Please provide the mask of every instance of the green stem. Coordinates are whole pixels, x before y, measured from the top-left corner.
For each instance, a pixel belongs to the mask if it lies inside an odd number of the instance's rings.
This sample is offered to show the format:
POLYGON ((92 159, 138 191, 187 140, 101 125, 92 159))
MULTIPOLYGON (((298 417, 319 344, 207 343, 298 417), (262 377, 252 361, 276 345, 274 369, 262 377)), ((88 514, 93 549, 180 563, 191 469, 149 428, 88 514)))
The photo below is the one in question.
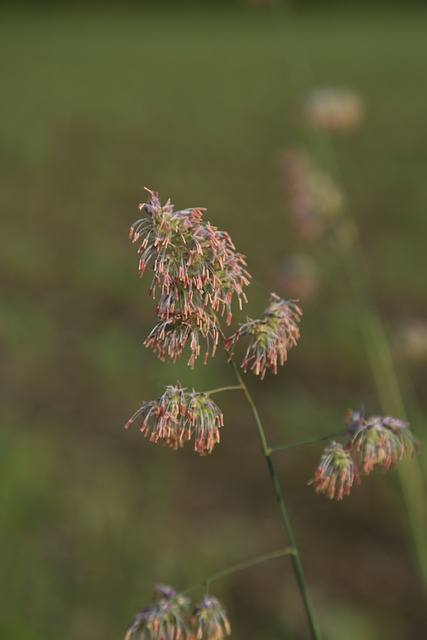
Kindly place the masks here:
POLYGON ((205 392, 205 394, 209 396, 213 394, 218 393, 225 391, 232 390, 242 390, 242 389, 241 385, 231 385, 229 386, 225 386, 213 389, 205 392))
POLYGON ((243 562, 233 565, 206 578, 204 582, 200 584, 191 587, 182 592, 184 594, 194 591, 204 586, 208 587, 213 582, 245 569, 252 567, 265 562, 271 560, 288 555, 294 555, 297 551, 291 547, 287 547, 287 548, 264 554, 243 562))
POLYGON ((321 635, 319 626, 315 615, 304 574, 296 541, 286 508, 277 473, 271 457, 271 450, 268 446, 265 433, 257 408, 243 379, 233 359, 230 360, 237 380, 241 386, 252 412, 266 462, 283 525, 289 542, 294 551, 291 557, 291 561, 300 591, 306 613, 307 619, 310 629, 312 640, 321 640, 321 635))
POLYGON ((319 442, 332 438, 345 435, 342 429, 341 431, 319 437, 304 440, 285 444, 276 446, 269 449, 269 453, 274 453, 280 451, 296 447, 319 442))

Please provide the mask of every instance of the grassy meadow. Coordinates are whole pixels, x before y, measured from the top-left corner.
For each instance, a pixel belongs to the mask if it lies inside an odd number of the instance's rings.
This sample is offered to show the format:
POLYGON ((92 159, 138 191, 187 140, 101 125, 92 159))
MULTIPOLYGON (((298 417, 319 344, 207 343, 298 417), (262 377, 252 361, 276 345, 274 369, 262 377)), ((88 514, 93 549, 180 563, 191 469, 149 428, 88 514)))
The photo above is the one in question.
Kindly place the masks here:
MULTIPOLYGON (((391 335, 405 319, 426 318, 427 156, 427 10, 403 4, 391 9, 301 9, 293 20, 285 13, 247 7, 208 9, 104 7, 1 8, 0 59, 2 86, 0 143, 1 177, 0 329, 2 390, 0 443, 1 637, 16 640, 84 640, 121 638, 134 613, 149 600, 153 583, 162 582, 183 589, 232 564, 283 546, 282 531, 249 411, 234 391, 218 399, 226 417, 220 445, 209 458, 198 458, 189 447, 178 453, 148 443, 135 428, 126 432, 121 427, 142 401, 159 396, 163 385, 177 382, 202 390, 234 382, 223 355, 194 369, 160 362, 142 344, 154 321, 154 302, 147 297, 148 279, 138 279, 136 250, 126 238, 147 186, 172 199, 177 208, 205 206, 211 223, 228 230, 254 276, 247 313, 253 318, 265 307, 270 289, 290 298, 280 279, 281 264, 290 255, 308 252, 316 262, 321 284, 317 296, 303 300, 302 341, 278 376, 247 377, 274 444, 330 433, 341 429, 344 411, 365 404, 369 413, 381 413, 357 317, 358 310, 343 277, 341 261, 323 246, 305 246, 292 230, 283 196, 277 160, 282 149, 307 143, 298 105, 313 85, 335 85, 356 88, 366 103, 366 118, 358 131, 333 137, 340 183, 359 227, 375 300, 391 335)), ((424 639, 426 622, 424 593, 407 535, 396 472, 371 476, 341 503, 329 501, 306 486, 323 448, 320 443, 276 457, 320 623, 328 640, 424 639)), ((287 559, 258 566, 217 583, 213 591, 227 606, 235 639, 303 639, 308 635, 300 598, 287 559)), ((401 375, 410 397, 408 409, 414 430, 422 440, 426 429, 426 361, 401 363, 401 375)))

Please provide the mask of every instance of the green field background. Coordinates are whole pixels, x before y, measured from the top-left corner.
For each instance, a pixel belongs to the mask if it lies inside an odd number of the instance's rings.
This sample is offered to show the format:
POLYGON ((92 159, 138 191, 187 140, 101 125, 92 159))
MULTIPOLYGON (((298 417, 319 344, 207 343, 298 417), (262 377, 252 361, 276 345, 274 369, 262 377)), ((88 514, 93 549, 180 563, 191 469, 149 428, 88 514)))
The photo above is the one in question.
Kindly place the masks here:
MULTIPOLYGON (((189 447, 178 453, 150 444, 135 429, 125 432, 122 426, 142 401, 159 396, 163 385, 180 383, 202 390, 234 381, 223 355, 192 370, 159 362, 142 344, 155 319, 154 302, 147 297, 148 280, 138 280, 136 251, 126 238, 147 185, 178 207, 205 206, 211 223, 228 230, 254 276, 247 313, 254 317, 265 307, 270 288, 289 298, 278 277, 283 260, 305 249, 289 223, 276 160, 282 149, 306 143, 297 105, 314 84, 356 88, 366 102, 366 119, 358 131, 333 139, 341 184, 357 222, 377 304, 390 334, 405 318, 426 317, 427 159, 427 10, 421 5, 376 9, 327 7, 296 10, 296 19, 264 7, 204 8, 202 3, 191 9, 124 6, 2 7, 0 25, 0 64, 2 83, 0 146, 1 172, 0 332, 1 416, 0 447, 0 637, 15 640, 92 640, 121 638, 134 613, 150 599, 153 583, 164 582, 182 590, 227 566, 283 546, 282 530, 250 414, 238 394, 220 396, 225 419, 220 446, 207 458, 198 458, 189 447)), ((330 502, 305 485, 320 456, 321 444, 277 455, 278 468, 321 625, 328 640, 419 639, 426 637, 427 621, 423 591, 407 535, 396 472, 371 476, 341 503, 330 502)), ((340 430, 345 409, 365 403, 369 413, 381 412, 353 301, 342 275, 342 261, 323 247, 309 247, 323 282, 318 297, 302 302, 301 341, 278 376, 267 376, 264 382, 247 376, 273 444, 340 430)), ((212 590, 227 606, 235 639, 308 638, 303 612, 289 562, 284 558, 219 581, 212 590)), ((405 368, 404 376, 411 393, 409 412, 414 431, 422 438, 425 427, 427 366, 422 360, 405 368)))

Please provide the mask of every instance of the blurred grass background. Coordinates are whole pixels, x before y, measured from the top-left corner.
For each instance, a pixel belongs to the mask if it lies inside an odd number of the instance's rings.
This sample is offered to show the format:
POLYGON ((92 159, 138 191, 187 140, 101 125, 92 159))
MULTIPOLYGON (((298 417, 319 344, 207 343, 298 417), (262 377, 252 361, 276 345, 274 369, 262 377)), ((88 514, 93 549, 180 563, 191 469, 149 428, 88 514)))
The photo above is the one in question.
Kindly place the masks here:
MULTIPOLYGON (((223 358, 195 368, 160 363, 142 344, 154 320, 154 307, 136 273, 137 257, 126 236, 147 185, 180 207, 207 206, 210 221, 228 230, 255 277, 248 314, 264 308, 270 287, 287 296, 276 280, 280 262, 301 247, 287 220, 277 165, 279 151, 304 139, 289 51, 302 43, 317 83, 356 87, 367 103, 367 118, 360 131, 334 140, 343 186, 358 221, 379 308, 391 329, 407 317, 426 317, 425 275, 427 126, 426 8, 404 3, 387 9, 326 6, 299 10, 300 36, 265 8, 149 8, 129 6, 2 7, 0 26, 0 60, 3 99, 0 104, 1 209, 1 295, 0 315, 2 410, 0 439, 1 637, 26 640, 120 638, 135 611, 149 599, 153 582, 166 582, 183 589, 226 566, 283 545, 281 527, 249 412, 234 394, 220 397, 226 420, 220 447, 207 459, 198 459, 189 448, 177 454, 150 444, 135 430, 124 433, 121 426, 142 400, 159 396, 162 386, 179 381, 202 390, 234 380, 223 358)), ((370 477, 342 503, 330 503, 305 486, 319 458, 321 444, 279 455, 277 461, 308 578, 326 638, 425 638, 426 620, 422 589, 407 541, 395 473, 370 477)), ((340 429, 344 409, 366 403, 369 413, 380 412, 353 304, 335 258, 312 249, 324 282, 319 297, 303 302, 302 341, 281 373, 262 382, 249 378, 273 445, 340 429)), ((234 638, 306 638, 306 625, 290 565, 285 558, 218 582, 215 593, 225 601, 232 620, 234 638)), ((419 436, 424 425, 426 365, 421 361, 408 368, 413 397, 412 424, 419 436)))

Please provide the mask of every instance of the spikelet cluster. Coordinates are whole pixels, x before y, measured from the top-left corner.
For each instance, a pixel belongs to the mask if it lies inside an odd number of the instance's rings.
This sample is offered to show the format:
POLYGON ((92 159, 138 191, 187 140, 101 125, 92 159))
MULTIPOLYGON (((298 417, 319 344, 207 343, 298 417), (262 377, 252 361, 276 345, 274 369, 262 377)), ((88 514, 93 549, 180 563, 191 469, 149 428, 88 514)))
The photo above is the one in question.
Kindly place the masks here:
POLYGON ((124 640, 222 640, 230 635, 230 625, 224 607, 217 598, 210 596, 205 597, 202 601, 191 608, 189 599, 177 593, 172 587, 163 585, 156 585, 154 595, 154 602, 137 613, 134 619, 128 628, 124 640))
POLYGON ((349 494, 355 478, 359 481, 359 475, 350 451, 340 443, 332 442, 329 446, 324 449, 319 465, 316 470, 313 477, 308 483, 314 485, 316 493, 320 493, 325 495, 331 499, 335 498, 340 501, 344 496, 349 494))
POLYGON ((219 336, 219 328, 217 324, 217 315, 225 316, 227 325, 232 321, 232 299, 236 298, 240 308, 247 299, 243 288, 249 284, 250 276, 246 269, 245 257, 236 251, 229 234, 203 220, 203 208, 193 208, 177 211, 169 200, 162 206, 157 193, 147 190, 150 197, 148 202, 138 205, 144 216, 131 225, 130 236, 133 243, 139 242, 139 274, 143 275, 149 265, 153 273, 148 293, 157 300, 156 310, 158 321, 145 342, 146 346, 152 348, 161 359, 170 358, 173 362, 179 359, 186 345, 190 346, 191 355, 188 364, 192 367, 201 351, 201 344, 206 344, 205 361, 209 354, 214 355, 219 336))
POLYGON ((190 605, 189 599, 184 596, 177 594, 173 588, 163 585, 156 585, 154 592, 154 603, 141 609, 137 614, 127 630, 124 640, 186 640, 190 637, 187 622, 190 605))
POLYGON ((286 360, 289 349, 296 345, 300 333, 298 325, 302 312, 295 302, 282 300, 277 294, 272 293, 267 307, 260 318, 253 320, 249 319, 246 323, 240 325, 239 329, 225 341, 225 349, 233 356, 231 350, 240 338, 244 336, 249 336, 249 344, 241 365, 246 373, 248 367, 263 380, 268 369, 276 374, 278 365, 283 365, 286 360))
POLYGON ((193 391, 189 392, 178 384, 167 386, 164 393, 157 399, 141 403, 140 407, 125 425, 126 429, 139 417, 142 421, 140 427, 141 432, 152 442, 156 443, 160 442, 176 450, 194 437, 194 450, 201 455, 210 454, 220 439, 220 429, 223 425, 223 415, 217 404, 212 401, 207 393, 193 391))
POLYGON ((218 599, 212 596, 207 596, 195 607, 192 619, 194 631, 194 637, 198 640, 222 640, 230 635, 230 625, 224 607, 218 599))
POLYGON ((364 417, 364 408, 357 411, 349 411, 347 415, 347 422, 346 431, 348 439, 348 446, 351 450, 357 466, 361 473, 368 475, 378 468, 386 470, 394 466, 408 452, 412 457, 415 451, 419 449, 419 443, 415 436, 410 429, 408 422, 391 417, 372 416, 366 419, 364 417))
POLYGON ((373 416, 365 419, 363 407, 356 411, 348 410, 346 417, 345 440, 343 444, 334 442, 325 448, 318 466, 313 476, 308 483, 314 485, 315 491, 325 495, 331 499, 335 498, 339 500, 349 493, 354 481, 360 483, 361 477, 369 475, 377 469, 387 470, 396 465, 406 453, 412 456, 419 448, 419 443, 415 435, 411 432, 408 422, 391 417, 373 416))

